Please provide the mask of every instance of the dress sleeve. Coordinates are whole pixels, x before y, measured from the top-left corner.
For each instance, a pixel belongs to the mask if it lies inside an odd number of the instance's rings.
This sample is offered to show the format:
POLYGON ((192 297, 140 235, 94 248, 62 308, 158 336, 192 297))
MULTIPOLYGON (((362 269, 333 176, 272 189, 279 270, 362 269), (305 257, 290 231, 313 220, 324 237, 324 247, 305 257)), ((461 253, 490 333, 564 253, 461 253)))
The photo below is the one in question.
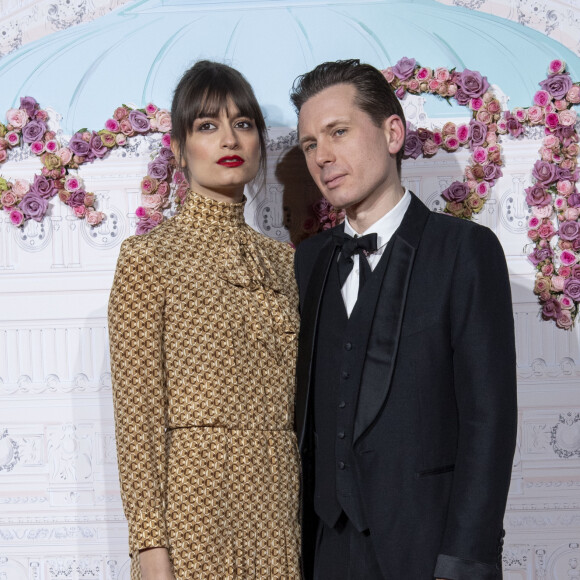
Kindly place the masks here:
POLYGON ((132 557, 144 548, 167 546, 164 512, 164 488, 166 459, 165 442, 167 397, 165 387, 162 338, 163 332, 164 291, 162 283, 162 273, 153 250, 143 238, 134 237, 125 241, 121 248, 109 301, 108 314, 112 382, 116 431, 116 440, 122 500, 129 527, 129 546, 132 557))

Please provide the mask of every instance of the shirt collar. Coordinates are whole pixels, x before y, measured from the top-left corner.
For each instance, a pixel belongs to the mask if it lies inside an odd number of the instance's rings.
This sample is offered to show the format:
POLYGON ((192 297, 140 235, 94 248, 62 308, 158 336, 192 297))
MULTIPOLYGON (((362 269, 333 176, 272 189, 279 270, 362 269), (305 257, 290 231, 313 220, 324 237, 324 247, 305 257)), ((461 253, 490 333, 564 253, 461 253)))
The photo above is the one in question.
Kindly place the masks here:
MULTIPOLYGON (((373 224, 365 231, 360 236, 372 233, 377 233, 377 247, 380 248, 389 241, 392 236, 401 223, 405 213, 411 201, 411 195, 405 187, 405 193, 399 202, 388 212, 373 224)), ((344 232, 351 236, 358 235, 349 222, 347 217, 345 217, 345 222, 344 232)))

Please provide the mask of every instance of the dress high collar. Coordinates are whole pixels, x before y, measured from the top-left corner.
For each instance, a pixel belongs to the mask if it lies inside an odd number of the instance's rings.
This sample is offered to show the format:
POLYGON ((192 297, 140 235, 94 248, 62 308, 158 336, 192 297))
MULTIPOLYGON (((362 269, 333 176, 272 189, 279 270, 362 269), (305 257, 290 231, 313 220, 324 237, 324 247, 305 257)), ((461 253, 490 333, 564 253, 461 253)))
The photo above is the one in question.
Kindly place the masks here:
POLYGON ((181 220, 188 224, 205 227, 214 226, 222 228, 235 228, 245 224, 244 213, 246 198, 244 197, 242 201, 235 203, 219 201, 196 193, 190 190, 187 195, 186 199, 181 210, 178 215, 181 220))

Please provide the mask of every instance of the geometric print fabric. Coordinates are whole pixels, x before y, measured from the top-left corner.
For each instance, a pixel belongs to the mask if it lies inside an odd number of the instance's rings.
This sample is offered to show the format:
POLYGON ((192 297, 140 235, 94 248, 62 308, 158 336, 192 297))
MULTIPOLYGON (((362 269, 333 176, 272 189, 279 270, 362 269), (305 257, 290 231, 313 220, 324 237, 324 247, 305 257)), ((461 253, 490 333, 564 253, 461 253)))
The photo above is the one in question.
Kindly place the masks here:
POLYGON ((109 326, 117 447, 122 499, 129 526, 129 547, 132 558, 131 579, 139 579, 138 550, 158 546, 168 547, 177 580, 206 579, 299 579, 298 454, 293 422, 295 364, 298 325, 297 294, 293 273, 293 252, 290 247, 254 232, 243 220, 244 203, 223 203, 190 192, 180 213, 145 235, 128 238, 122 245, 109 302, 109 326))

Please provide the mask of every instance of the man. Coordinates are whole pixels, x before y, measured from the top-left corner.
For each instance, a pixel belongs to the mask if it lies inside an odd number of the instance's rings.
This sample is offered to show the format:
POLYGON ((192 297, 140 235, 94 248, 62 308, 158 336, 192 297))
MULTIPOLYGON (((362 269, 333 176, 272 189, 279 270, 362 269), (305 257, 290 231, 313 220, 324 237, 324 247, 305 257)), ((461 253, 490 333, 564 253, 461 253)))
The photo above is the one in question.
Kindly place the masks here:
POLYGON ((303 242, 296 251, 296 273, 300 294, 302 319, 297 373, 296 424, 303 464, 303 562, 305 579, 328 580, 501 580, 502 526, 515 442, 517 420, 514 333, 508 274, 502 248, 491 230, 468 221, 430 212, 414 194, 402 188, 400 166, 405 137, 405 120, 401 106, 380 71, 354 60, 324 63, 296 80, 291 97, 299 116, 299 139, 310 173, 328 202, 347 211, 345 223, 303 242))

